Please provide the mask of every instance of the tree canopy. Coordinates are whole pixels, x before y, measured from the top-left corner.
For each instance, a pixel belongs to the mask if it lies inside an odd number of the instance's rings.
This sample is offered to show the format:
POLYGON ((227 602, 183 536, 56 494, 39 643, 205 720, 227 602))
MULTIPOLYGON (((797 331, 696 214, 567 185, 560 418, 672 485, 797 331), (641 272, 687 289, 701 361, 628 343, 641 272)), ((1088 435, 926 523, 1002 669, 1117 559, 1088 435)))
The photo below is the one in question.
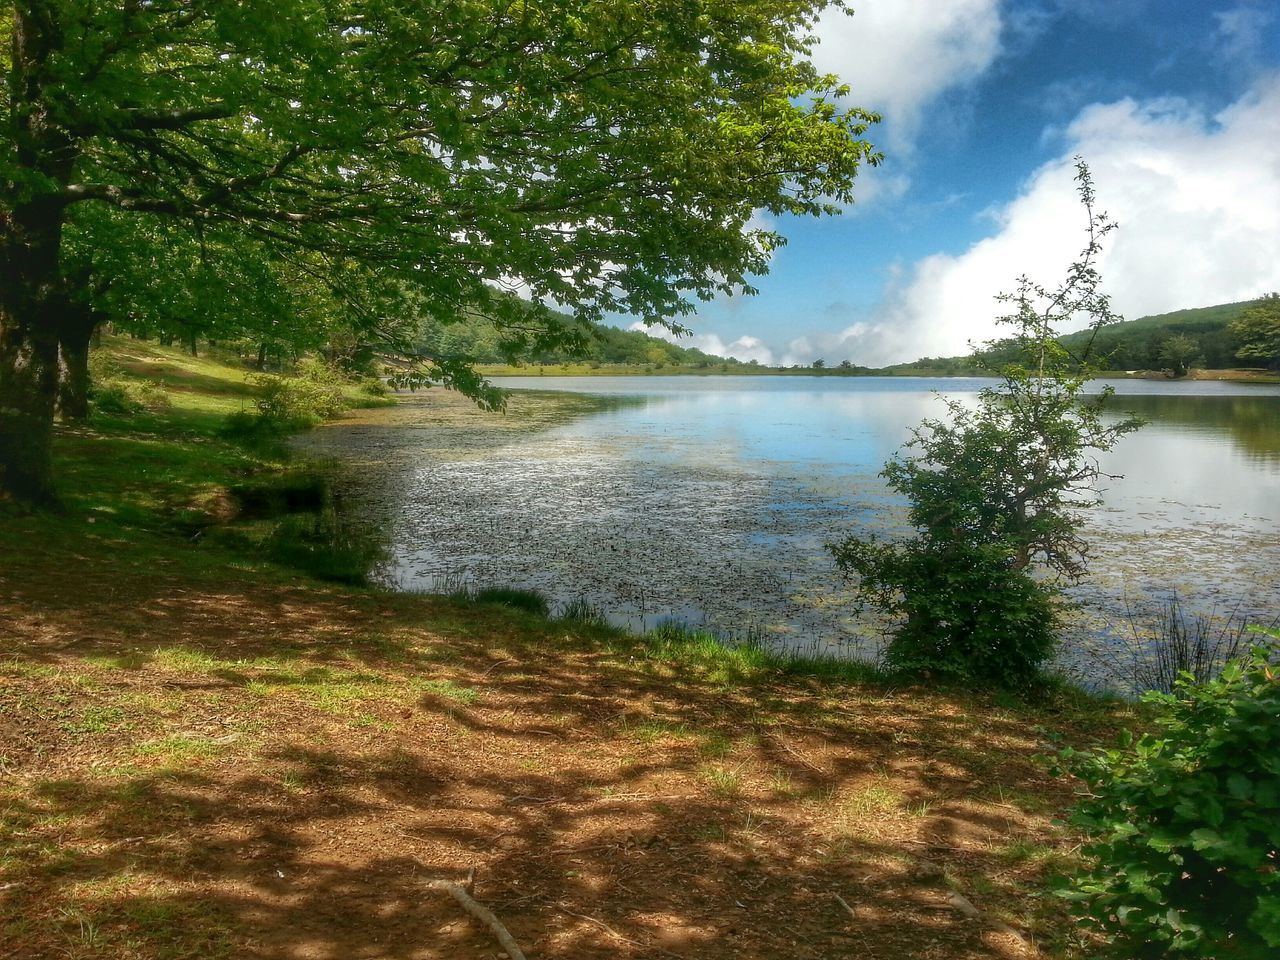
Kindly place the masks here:
MULTIPOLYGON (((808 63, 814 21, 827 0, 552 0, 247 0, 233 4, 191 0, 17 0, 0 8, 10 67, 0 102, 9 122, 0 141, 0 263, 7 281, 0 296, 0 488, 35 499, 49 493, 48 440, 58 349, 99 306, 144 316, 267 325, 279 312, 236 308, 234 321, 214 303, 230 288, 255 301, 272 290, 288 301, 311 289, 341 307, 343 321, 393 345, 407 343, 402 321, 410 308, 442 322, 477 311, 507 330, 514 348, 571 342, 606 312, 623 311, 674 327, 698 298, 749 291, 782 237, 750 226, 753 213, 825 215, 849 200, 859 166, 879 159, 863 136, 875 116, 841 104, 845 89, 808 63)), ((305 303, 291 310, 305 331, 317 326, 305 303)), ((436 364, 426 374, 449 381, 450 368, 436 364)))
POLYGON ((1243 359, 1262 361, 1270 366, 1280 368, 1280 293, 1273 292, 1252 303, 1231 326, 1231 331, 1242 341, 1237 355, 1243 359))

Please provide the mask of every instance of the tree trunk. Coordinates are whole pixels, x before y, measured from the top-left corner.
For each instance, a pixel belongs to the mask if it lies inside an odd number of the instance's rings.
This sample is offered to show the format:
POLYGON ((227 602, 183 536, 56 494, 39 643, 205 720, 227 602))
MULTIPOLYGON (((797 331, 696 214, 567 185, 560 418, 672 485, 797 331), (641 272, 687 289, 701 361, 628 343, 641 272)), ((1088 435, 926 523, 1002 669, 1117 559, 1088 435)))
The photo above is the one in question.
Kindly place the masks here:
POLYGON ((78 153, 78 144, 61 124, 57 111, 47 102, 45 84, 60 82, 58 72, 47 68, 60 50, 62 5, 17 4, 13 8, 7 94, 14 149, 6 164, 20 170, 25 184, 40 184, 40 192, 15 191, 13 181, 1 184, 0 203, 0 493, 37 506, 56 503, 52 472, 52 434, 58 384, 58 334, 69 307, 60 268, 62 229, 66 213, 60 188, 67 183, 78 153))
POLYGON ((58 389, 59 331, 69 310, 58 262, 62 220, 56 213, 33 205, 10 217, 0 216, 0 299, 0 493, 34 505, 49 505, 56 502, 52 479, 51 440, 58 389))
POLYGON ((259 372, 265 370, 267 350, 267 345, 265 341, 260 344, 257 355, 256 364, 256 368, 259 372))
POLYGON ((59 413, 64 420, 82 420, 88 417, 88 393, 91 385, 88 364, 91 341, 100 319, 100 314, 86 306, 77 304, 69 309, 60 328, 59 347, 60 375, 57 404, 59 413))
POLYGON ((38 506, 55 504, 51 456, 52 429, 58 381, 58 340, 48 328, 38 329, 0 307, 0 496, 8 495, 22 502, 38 506))

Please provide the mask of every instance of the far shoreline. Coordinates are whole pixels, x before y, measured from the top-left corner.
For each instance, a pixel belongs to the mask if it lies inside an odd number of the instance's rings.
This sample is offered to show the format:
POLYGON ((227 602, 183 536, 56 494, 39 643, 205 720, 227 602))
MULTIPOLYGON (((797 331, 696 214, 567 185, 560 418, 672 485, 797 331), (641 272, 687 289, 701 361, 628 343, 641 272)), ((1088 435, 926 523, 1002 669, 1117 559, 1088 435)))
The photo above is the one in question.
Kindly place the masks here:
MULTIPOLYGON (((944 369, 921 366, 885 368, 781 368, 735 364, 696 366, 607 364, 585 362, 570 364, 544 364, 514 365, 480 364, 475 369, 485 377, 600 377, 609 376, 632 377, 693 376, 781 376, 859 378, 882 377, 921 377, 951 379, 991 378, 997 373, 977 368, 944 369)), ((1173 382, 1188 381, 1225 381, 1266 384, 1280 384, 1280 373, 1257 368, 1226 368, 1222 369, 1196 369, 1181 377, 1173 377, 1162 371, 1146 370, 1106 370, 1097 373, 1089 379, 1132 379, 1173 382)))

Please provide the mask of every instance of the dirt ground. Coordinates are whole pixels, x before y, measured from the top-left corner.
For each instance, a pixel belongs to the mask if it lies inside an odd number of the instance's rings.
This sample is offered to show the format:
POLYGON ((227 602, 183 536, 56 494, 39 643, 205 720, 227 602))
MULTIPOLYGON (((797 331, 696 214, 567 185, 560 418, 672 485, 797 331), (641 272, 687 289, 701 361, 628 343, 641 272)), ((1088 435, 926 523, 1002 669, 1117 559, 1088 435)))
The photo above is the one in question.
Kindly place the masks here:
POLYGON ((454 602, 267 579, 248 568, 158 562, 129 542, 42 545, 34 527, 29 547, 0 559, 0 955, 17 958, 488 958, 502 956, 493 937, 426 881, 475 873, 474 897, 494 910, 530 958, 829 958, 945 960, 1078 955, 1077 933, 1045 883, 1070 861, 1073 839, 1053 823, 1070 801, 1070 785, 1053 779, 1033 757, 1046 749, 1047 729, 1088 730, 1082 707, 1008 707, 923 690, 859 687, 793 679, 741 682, 709 668, 602 650, 570 626, 454 602))

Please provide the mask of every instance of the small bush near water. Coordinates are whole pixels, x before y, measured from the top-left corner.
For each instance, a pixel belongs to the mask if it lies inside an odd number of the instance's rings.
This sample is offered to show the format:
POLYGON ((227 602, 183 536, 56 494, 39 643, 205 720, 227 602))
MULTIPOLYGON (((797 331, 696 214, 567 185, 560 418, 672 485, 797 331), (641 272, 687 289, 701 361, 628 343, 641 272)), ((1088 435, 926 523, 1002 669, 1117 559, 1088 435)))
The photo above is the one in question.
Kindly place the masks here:
POLYGON ((1110 418, 1103 413, 1113 390, 1088 392, 1089 357, 1068 352, 1059 339, 1055 327, 1070 318, 1087 318, 1093 334, 1118 320, 1101 288, 1097 265, 1102 240, 1116 225, 1095 208, 1089 168, 1077 157, 1077 187, 1087 218, 1087 243, 1057 288, 1047 288, 1022 275, 1014 291, 997 296, 1011 311, 995 321, 1011 329, 1013 335, 988 344, 988 356, 999 359, 999 383, 980 390, 974 403, 944 398, 945 418, 924 420, 881 473, 890 489, 905 498, 914 534, 897 542, 881 542, 872 535, 856 535, 828 547, 859 601, 873 604, 900 623, 885 652, 888 665, 896 671, 924 676, 942 675, 969 685, 1025 690, 1038 685, 1055 646, 1055 609, 1064 584, 1078 582, 1087 570, 1087 546, 1080 537, 1085 510, 1100 503, 1098 453, 1107 451, 1141 423, 1133 417, 1110 418))
POLYGON ((1259 653, 1225 667, 1217 678, 1199 684, 1184 676, 1172 693, 1151 693, 1144 699, 1158 710, 1159 735, 1127 736, 1119 749, 1079 754, 1064 750, 1063 760, 1090 788, 1072 819, 1092 840, 1083 850, 1093 861, 1093 869, 1073 880, 1065 895, 1079 904, 1082 919, 1111 937, 1115 956, 1140 960, 1175 957, 1221 960, 1271 960, 1280 955, 1280 677, 1259 653))
POLYGON ((1010 564, 1001 547, 953 542, 942 549, 926 538, 889 546, 870 539, 849 541, 833 550, 843 569, 861 573, 860 594, 901 618, 899 629, 884 653, 884 664, 891 672, 920 676, 938 676, 953 682, 1026 690, 1042 681, 1041 670, 1057 643, 1054 591, 1010 564))
POLYGON ((230 438, 250 442, 265 442, 277 439, 290 432, 313 426, 340 413, 349 406, 343 391, 349 380, 341 371, 318 359, 310 358, 300 362, 294 376, 259 374, 250 379, 260 392, 254 410, 237 412, 228 417, 223 433, 230 438))

